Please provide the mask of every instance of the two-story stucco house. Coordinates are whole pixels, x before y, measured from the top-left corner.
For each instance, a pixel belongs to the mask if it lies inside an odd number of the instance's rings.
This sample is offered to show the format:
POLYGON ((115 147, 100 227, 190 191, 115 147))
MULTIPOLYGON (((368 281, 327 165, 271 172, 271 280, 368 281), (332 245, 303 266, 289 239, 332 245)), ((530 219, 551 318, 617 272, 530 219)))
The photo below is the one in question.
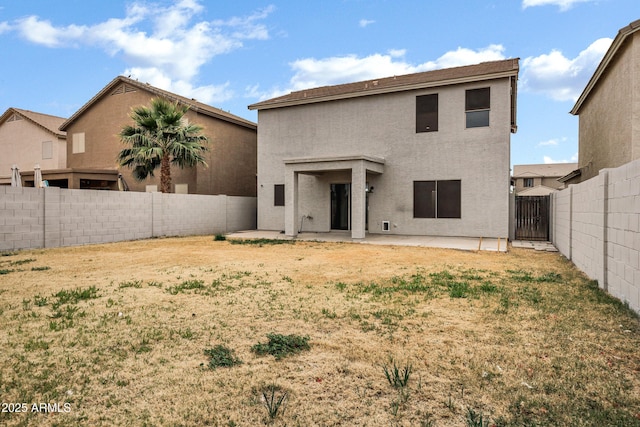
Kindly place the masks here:
POLYGON ((578 183, 598 175, 600 170, 606 168, 615 168, 640 158, 640 20, 636 20, 627 26, 621 28, 570 113, 579 116, 579 141, 578 168, 561 179, 568 183, 578 183))
POLYGON ((334 230, 350 230, 352 238, 364 238, 366 232, 413 235, 507 237, 509 228, 510 156, 510 134, 516 131, 516 97, 519 66, 517 58, 479 64, 298 91, 251 105, 250 109, 258 110, 258 229, 283 231, 293 237, 300 231, 323 232, 334 230))
POLYGON ((34 167, 38 164, 43 171, 62 169, 66 167, 66 133, 57 129, 66 120, 64 118, 16 108, 9 108, 0 117, 0 176, 0 184, 9 185, 11 180, 11 167, 16 164, 22 173, 25 184, 33 186, 33 177, 34 167))
POLYGON ((190 107, 185 116, 189 122, 203 126, 203 134, 209 138, 209 150, 206 154, 207 167, 200 166, 182 169, 172 166, 172 192, 196 194, 220 194, 256 197, 256 155, 257 133, 255 123, 193 99, 187 98, 123 76, 117 76, 59 127, 68 135, 67 154, 67 167, 74 171, 92 172, 93 176, 84 176, 77 173, 69 177, 68 188, 116 189, 118 174, 122 174, 132 191, 156 191, 160 185, 160 171, 142 182, 135 181, 131 169, 117 165, 117 154, 125 147, 118 135, 124 126, 134 124, 130 116, 133 107, 149 105, 152 98, 160 97, 190 107))
POLYGON ((578 163, 555 163, 553 164, 536 164, 514 165, 513 170, 513 182, 516 195, 521 196, 546 196, 552 193, 553 191, 562 189, 566 187, 565 183, 559 181, 559 179, 576 169, 578 163))

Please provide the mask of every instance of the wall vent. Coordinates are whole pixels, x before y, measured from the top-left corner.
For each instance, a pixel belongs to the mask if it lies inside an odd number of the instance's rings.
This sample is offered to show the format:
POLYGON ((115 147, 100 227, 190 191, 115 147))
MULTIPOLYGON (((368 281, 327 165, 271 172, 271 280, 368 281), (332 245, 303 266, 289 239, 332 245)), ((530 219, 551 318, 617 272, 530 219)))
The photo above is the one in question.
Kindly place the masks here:
POLYGON ((388 221, 382 221, 382 231, 390 231, 390 222, 388 221))

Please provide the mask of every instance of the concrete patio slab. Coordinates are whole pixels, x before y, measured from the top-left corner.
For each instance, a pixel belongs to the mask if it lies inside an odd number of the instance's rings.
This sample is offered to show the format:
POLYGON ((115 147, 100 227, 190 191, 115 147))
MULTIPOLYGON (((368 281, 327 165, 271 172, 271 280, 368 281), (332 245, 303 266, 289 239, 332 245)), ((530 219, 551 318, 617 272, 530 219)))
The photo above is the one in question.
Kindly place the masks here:
POLYGON ((539 251, 558 252, 557 248, 551 243, 546 241, 532 241, 516 240, 512 242, 512 247, 533 249, 539 251))
POLYGON ((365 239, 351 239, 351 232, 334 231, 322 233, 304 232, 294 237, 287 236, 278 231, 248 230, 226 234, 227 239, 275 239, 309 241, 340 242, 367 244, 409 246, 442 248, 474 251, 486 251, 507 252, 508 246, 506 239, 488 238, 454 237, 430 236, 417 236, 370 234, 366 234, 365 239))

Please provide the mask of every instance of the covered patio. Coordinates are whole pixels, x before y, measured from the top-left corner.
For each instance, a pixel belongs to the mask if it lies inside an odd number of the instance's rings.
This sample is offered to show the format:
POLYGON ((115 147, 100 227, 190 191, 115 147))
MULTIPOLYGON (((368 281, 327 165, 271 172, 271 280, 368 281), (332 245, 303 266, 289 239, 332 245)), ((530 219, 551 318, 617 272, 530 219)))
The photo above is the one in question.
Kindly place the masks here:
POLYGON ((285 159, 285 236, 294 237, 298 235, 297 225, 300 221, 299 191, 299 175, 315 175, 328 172, 345 171, 350 171, 351 175, 350 218, 350 234, 352 239, 364 239, 366 231, 366 217, 367 213, 366 198, 366 192, 367 174, 383 174, 385 160, 377 157, 362 155, 353 156, 323 157, 285 159))

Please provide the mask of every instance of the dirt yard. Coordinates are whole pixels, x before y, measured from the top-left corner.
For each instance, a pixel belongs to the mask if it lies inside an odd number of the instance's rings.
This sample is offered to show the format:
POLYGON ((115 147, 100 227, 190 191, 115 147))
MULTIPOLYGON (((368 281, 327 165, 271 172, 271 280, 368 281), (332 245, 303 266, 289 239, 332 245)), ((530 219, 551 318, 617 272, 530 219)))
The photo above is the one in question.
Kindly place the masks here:
POLYGON ((640 425, 640 328, 638 318, 619 301, 607 296, 560 255, 513 248, 509 253, 473 252, 425 248, 313 242, 269 242, 236 244, 209 236, 150 240, 114 244, 5 253, 0 258, 0 393, 2 401, 1 425, 66 426, 164 425, 203 426, 467 426, 481 419, 497 426, 640 425), (257 343, 267 343, 267 333, 308 337, 309 349, 279 359, 253 351, 257 343), (231 351, 238 365, 211 367, 211 350, 221 346, 231 351))

